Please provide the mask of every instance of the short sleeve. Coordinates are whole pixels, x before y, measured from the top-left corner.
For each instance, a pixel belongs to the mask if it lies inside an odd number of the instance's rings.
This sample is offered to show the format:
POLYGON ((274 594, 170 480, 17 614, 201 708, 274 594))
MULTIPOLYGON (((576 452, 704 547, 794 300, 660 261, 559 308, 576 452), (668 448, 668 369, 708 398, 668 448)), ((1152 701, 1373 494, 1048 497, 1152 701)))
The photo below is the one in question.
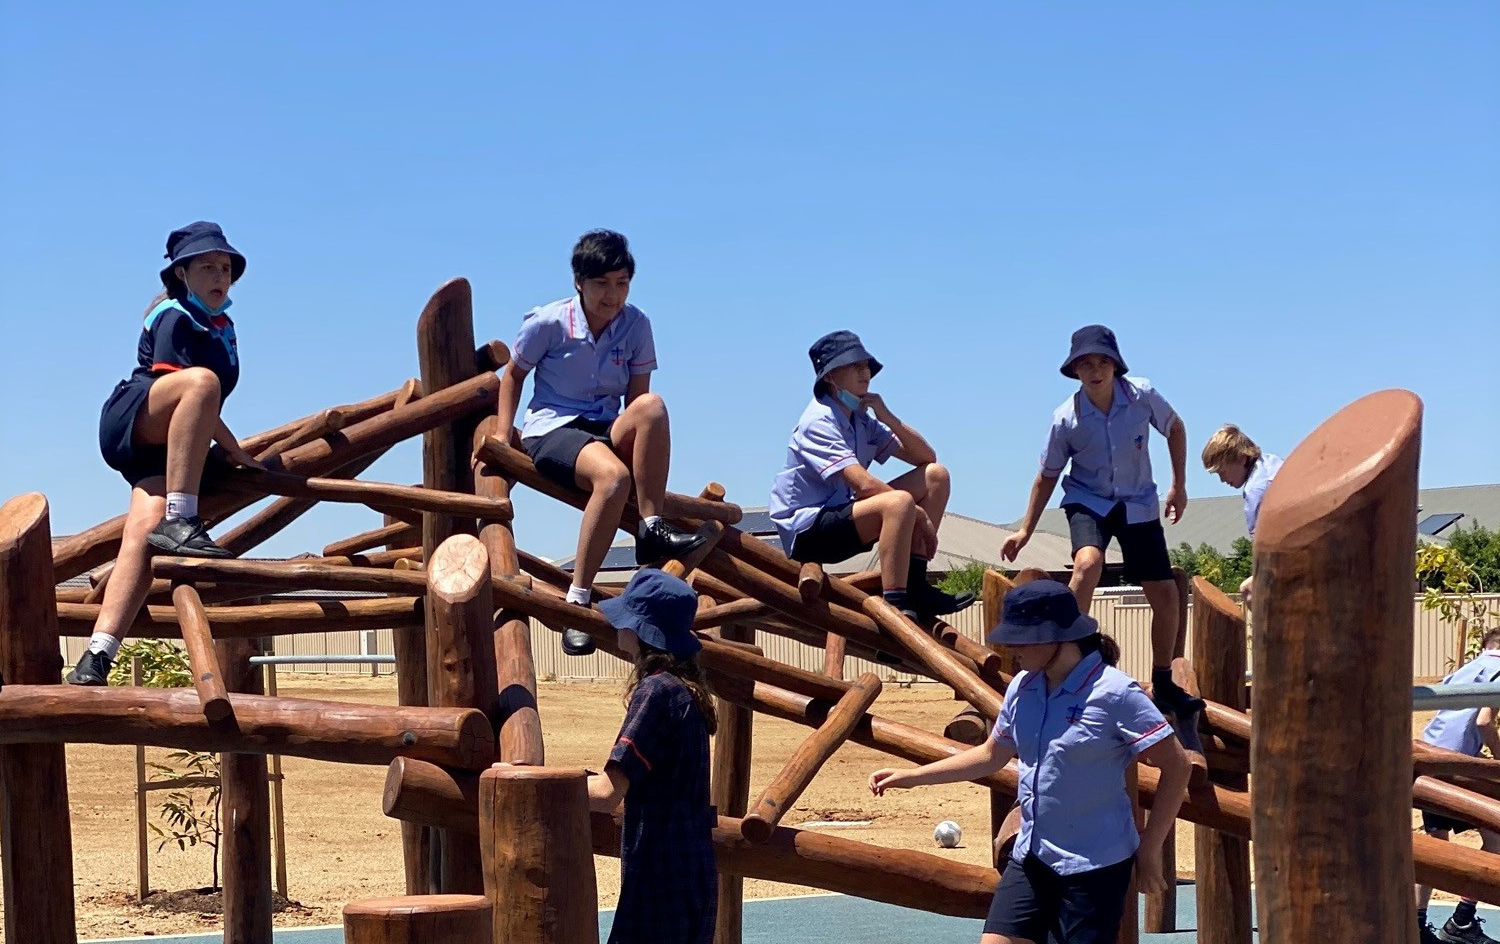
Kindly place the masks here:
POLYGON ((534 309, 526 314, 515 343, 512 347, 512 359, 523 369, 527 371, 534 370, 550 349, 561 342, 561 325, 554 319, 543 316, 540 309, 534 309))
POLYGON ((900 440, 890 428, 878 420, 871 418, 872 436, 876 448, 873 460, 874 463, 884 463, 900 449, 901 445, 900 440))
POLYGON ((630 375, 635 376, 647 374, 657 369, 657 363, 653 331, 649 321, 643 313, 639 318, 633 334, 633 342, 628 367, 630 375))
POLYGON ((1133 755, 1138 755, 1172 734, 1172 728, 1138 683, 1132 680, 1120 694, 1116 702, 1114 722, 1118 739, 1128 748, 1133 755))
POLYGON ((1061 475, 1071 455, 1068 439, 1070 422, 1068 417, 1060 412, 1053 418, 1040 459, 1041 472, 1046 477, 1055 478, 1061 475))
POLYGON ((858 459, 843 433, 830 416, 819 416, 810 421, 806 426, 798 429, 793 435, 792 448, 803 462, 823 479, 828 479, 850 466, 858 463, 858 459))
POLYGON ((1017 749, 1014 736, 1015 702, 1016 685, 1014 679, 1003 701, 1000 712, 991 733, 991 739, 1003 747, 1013 750, 1017 749))
POLYGON ((1266 488, 1265 484, 1258 482, 1245 490, 1244 495, 1244 507, 1245 517, 1248 533, 1253 537, 1256 527, 1259 510, 1266 488))
POLYGON ((664 749, 670 740, 669 705, 670 692, 659 679, 648 678, 639 685, 631 697, 623 723, 609 757, 609 763, 618 765, 628 780, 633 784, 646 775, 663 759, 664 749))
POLYGON ((1148 406, 1151 425, 1164 435, 1168 435, 1177 417, 1175 411, 1160 393, 1151 385, 1149 381, 1139 380, 1136 384, 1141 399, 1148 406))
POLYGON ((191 318, 179 309, 171 308, 161 314, 153 326, 153 348, 151 369, 153 373, 171 372, 193 366, 191 355, 191 338, 196 328, 191 318))

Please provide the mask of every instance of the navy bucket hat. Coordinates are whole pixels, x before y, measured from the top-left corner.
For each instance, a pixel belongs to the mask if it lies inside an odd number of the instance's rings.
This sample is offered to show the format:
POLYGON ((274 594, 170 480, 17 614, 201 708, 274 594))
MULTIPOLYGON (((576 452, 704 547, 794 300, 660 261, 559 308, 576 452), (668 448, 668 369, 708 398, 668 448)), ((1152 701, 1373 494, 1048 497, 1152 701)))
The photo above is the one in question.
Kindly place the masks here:
POLYGON ((701 649, 701 644, 691 629, 697 610, 697 594, 686 582, 656 569, 643 569, 633 576, 622 595, 602 602, 599 609, 614 628, 634 632, 643 643, 681 658, 692 656, 701 649))
POLYGON ((872 378, 883 369, 883 365, 868 352, 856 334, 846 330, 839 330, 827 334, 815 341, 808 351, 817 380, 821 381, 833 370, 862 362, 868 362, 872 378))
POLYGON ((1121 355, 1115 335, 1110 329, 1102 325, 1089 325, 1075 331, 1072 336, 1070 353, 1060 369, 1063 375, 1072 379, 1077 379, 1077 374, 1072 365, 1078 358, 1091 354, 1103 355, 1112 359, 1117 366, 1119 376, 1128 372, 1128 368, 1121 355))
POLYGON ((1012 589, 1005 595, 1002 621, 987 637, 988 643, 1012 646, 1054 644, 1079 641, 1098 632, 1097 620, 1079 611, 1076 598, 1068 586, 1053 580, 1037 580, 1012 589))
POLYGON ((238 281, 245 271, 246 258, 230 245, 218 224, 205 221, 197 221, 174 231, 167 237, 165 258, 169 260, 168 265, 161 270, 160 277, 164 285, 170 290, 176 280, 173 269, 194 257, 212 252, 223 252, 231 256, 231 281, 238 281))

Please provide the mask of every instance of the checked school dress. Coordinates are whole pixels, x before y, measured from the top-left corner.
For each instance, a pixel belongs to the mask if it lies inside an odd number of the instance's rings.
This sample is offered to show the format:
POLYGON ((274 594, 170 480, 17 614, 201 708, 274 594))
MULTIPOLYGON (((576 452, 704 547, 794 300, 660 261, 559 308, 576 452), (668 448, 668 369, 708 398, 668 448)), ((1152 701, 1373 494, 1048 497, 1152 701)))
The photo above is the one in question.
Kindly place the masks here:
POLYGON ((643 680, 632 694, 622 727, 609 759, 629 780, 621 839, 622 888, 608 944, 709 944, 713 939, 716 914, 717 871, 711 832, 717 817, 709 799, 709 747, 706 723, 691 692, 679 678, 661 671, 643 680))

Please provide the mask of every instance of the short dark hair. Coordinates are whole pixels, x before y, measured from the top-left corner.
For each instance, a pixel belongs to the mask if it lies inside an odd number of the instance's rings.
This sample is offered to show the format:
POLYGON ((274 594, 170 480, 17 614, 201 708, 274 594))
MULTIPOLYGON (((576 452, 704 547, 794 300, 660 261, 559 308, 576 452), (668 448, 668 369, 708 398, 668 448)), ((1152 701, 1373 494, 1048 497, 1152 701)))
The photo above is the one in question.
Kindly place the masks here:
POLYGON ((625 236, 617 232, 605 229, 597 229, 584 234, 575 244, 572 255, 572 268, 575 280, 580 282, 587 279, 602 277, 608 273, 624 269, 631 278, 635 273, 635 263, 625 236))
POLYGON ((1500 629, 1491 629, 1484 634, 1481 641, 1481 650, 1493 648, 1500 646, 1500 629))

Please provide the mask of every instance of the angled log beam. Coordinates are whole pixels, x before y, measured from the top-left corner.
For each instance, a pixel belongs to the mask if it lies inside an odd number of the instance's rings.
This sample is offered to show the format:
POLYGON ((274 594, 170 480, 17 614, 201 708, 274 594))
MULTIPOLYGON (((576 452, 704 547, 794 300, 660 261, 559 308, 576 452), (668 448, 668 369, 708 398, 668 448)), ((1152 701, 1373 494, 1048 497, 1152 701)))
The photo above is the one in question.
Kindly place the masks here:
POLYGON ((260 462, 265 462, 290 450, 343 429, 348 421, 346 415, 338 408, 329 408, 315 414, 299 427, 285 437, 274 442, 259 450, 254 456, 260 462))
POLYGON ((925 666, 938 678, 991 719, 998 717, 1003 697, 979 677, 972 663, 967 664, 951 650, 946 648, 911 622, 882 597, 865 597, 864 609, 893 638, 898 640, 925 666))
POLYGON ((230 717, 232 713, 224 676, 220 666, 204 605, 193 586, 181 585, 173 590, 173 602, 187 653, 194 686, 198 694, 205 718, 212 723, 219 723, 230 717))
POLYGON ((478 496, 433 488, 406 486, 396 484, 313 477, 305 478, 290 474, 238 468, 220 477, 218 484, 227 491, 277 495, 326 501, 403 508, 415 511, 479 518, 485 520, 507 521, 513 516, 509 500, 482 498, 478 496))
POLYGON ((321 555, 328 557, 352 556, 382 547, 393 545, 400 546, 408 546, 420 540, 420 527, 402 522, 397 522, 351 536, 325 545, 321 555))

